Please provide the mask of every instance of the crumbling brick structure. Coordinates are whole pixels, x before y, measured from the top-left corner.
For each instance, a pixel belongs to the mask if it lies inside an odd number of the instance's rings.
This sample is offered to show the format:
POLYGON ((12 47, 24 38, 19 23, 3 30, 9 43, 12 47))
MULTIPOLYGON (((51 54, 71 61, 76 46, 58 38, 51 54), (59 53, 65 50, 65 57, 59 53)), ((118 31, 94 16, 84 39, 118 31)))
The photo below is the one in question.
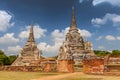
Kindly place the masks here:
POLYGON ((58 72, 74 72, 74 61, 72 60, 58 60, 58 72))
POLYGON ((55 59, 51 59, 47 58, 42 60, 41 61, 41 66, 43 66, 43 71, 48 72, 56 72, 57 70, 57 61, 55 59))
POLYGON ((104 70, 104 59, 96 58, 92 59, 84 59, 83 62, 83 72, 86 73, 99 74, 103 74, 104 70))

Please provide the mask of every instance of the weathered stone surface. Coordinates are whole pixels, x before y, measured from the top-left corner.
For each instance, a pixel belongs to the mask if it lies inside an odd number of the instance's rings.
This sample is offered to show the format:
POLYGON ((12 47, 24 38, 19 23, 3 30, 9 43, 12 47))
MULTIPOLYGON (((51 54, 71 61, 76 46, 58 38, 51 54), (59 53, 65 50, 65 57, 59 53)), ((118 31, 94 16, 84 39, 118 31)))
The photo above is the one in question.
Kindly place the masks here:
POLYGON ((30 30, 29 36, 27 42, 19 54, 18 58, 13 62, 11 66, 38 66, 40 62, 40 54, 39 49, 38 49, 34 39, 33 27, 31 27, 30 30))
POLYGON ((104 70, 104 59, 86 59, 84 60, 83 61, 83 72, 86 73, 90 73, 99 74, 103 74, 104 70))
POLYGON ((92 43, 90 43, 90 42, 86 40, 85 42, 83 39, 83 38, 79 32, 79 30, 77 28, 75 16, 74 11, 74 7, 72 10, 72 16, 70 28, 66 35, 65 41, 63 43, 59 50, 59 53, 58 60, 69 60, 73 59, 75 63, 75 64, 79 64, 82 63, 83 56, 85 53, 86 57, 88 55, 89 56, 93 56, 94 54, 93 50, 92 49, 92 43))
POLYGON ((37 71, 42 72, 44 71, 42 66, 3 66, 1 70, 4 71, 2 70, 7 71, 18 71, 31 72, 39 72, 37 71))
POLYGON ((117 64, 115 65, 120 64, 120 56, 110 56, 108 62, 108 64, 115 64, 113 65, 117 64))
POLYGON ((46 59, 41 60, 41 66, 43 66, 43 70, 46 72, 53 72, 57 71, 57 61, 54 59, 50 59, 46 58, 46 59))
POLYGON ((74 61, 72 60, 58 60, 58 72, 74 72, 74 61))

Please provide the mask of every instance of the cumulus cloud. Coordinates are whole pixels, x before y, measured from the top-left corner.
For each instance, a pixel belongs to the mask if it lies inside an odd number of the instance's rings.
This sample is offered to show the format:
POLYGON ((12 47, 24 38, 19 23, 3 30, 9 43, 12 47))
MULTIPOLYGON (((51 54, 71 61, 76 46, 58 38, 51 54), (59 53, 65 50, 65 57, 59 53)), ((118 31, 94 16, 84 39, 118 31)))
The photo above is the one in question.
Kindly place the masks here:
POLYGON ((120 40, 120 36, 116 37, 118 39, 116 40, 120 40))
MULTIPOLYGON (((46 29, 42 29, 39 25, 35 25, 33 26, 34 32, 35 39, 36 37, 37 39, 45 36, 45 32, 48 31, 46 29)), ((25 31, 20 32, 19 37, 23 39, 26 38, 28 38, 30 29, 30 26, 27 26, 25 31)))
POLYGON ((92 36, 92 35, 89 31, 84 29, 82 30, 79 29, 80 34, 84 37, 88 38, 92 36))
POLYGON ((104 46, 98 46, 98 49, 104 49, 104 46))
POLYGON ((0 44, 9 44, 7 45, 13 44, 17 44, 15 43, 19 42, 19 39, 18 39, 14 37, 14 33, 8 33, 6 34, 2 37, 0 37, 0 44))
POLYGON ((100 36, 95 40, 101 40, 103 37, 104 36, 100 36))
MULTIPOLYGON (((92 5, 95 6, 99 5, 103 3, 107 3, 113 6, 115 6, 120 7, 119 3, 120 5, 120 0, 92 0, 92 1, 92 5)), ((91 0, 79 0, 79 3, 88 2, 86 1, 91 1, 91 0)))
POLYGON ((17 45, 18 46, 9 46, 7 50, 7 53, 10 54, 19 54, 20 50, 22 50, 21 46, 17 45))
MULTIPOLYGON (((38 48, 42 50, 44 54, 45 53, 49 53, 48 54, 53 53, 54 54, 58 54, 59 47, 62 45, 64 40, 65 40, 65 36, 69 29, 69 27, 68 27, 63 30, 55 29, 51 34, 51 38, 52 36, 53 42, 55 44, 51 45, 47 44, 49 43, 41 42, 38 44, 38 48)), ((79 30, 82 36, 87 37, 91 37, 92 34, 88 31, 86 30, 79 30)), ((51 54, 51 55, 52 55, 53 54, 51 54)))
POLYGON ((108 35, 104 38, 107 40, 120 40, 120 36, 116 36, 108 35))
POLYGON ((82 3, 83 1, 84 0, 79 0, 79 3, 82 3))
POLYGON ((117 27, 120 26, 120 15, 107 13, 103 18, 93 18, 91 21, 93 25, 98 27, 106 24, 109 22, 111 22, 113 26, 117 27))
POLYGON ((52 45, 50 45, 44 42, 41 42, 37 45, 40 50, 42 50, 44 56, 44 53, 46 55, 47 53, 47 56, 51 56, 56 54, 57 56, 59 48, 62 44, 60 41, 60 43, 56 43, 56 42, 52 45))
POLYGON ((119 3, 120 5, 120 0, 93 0, 92 4, 95 6, 103 3, 108 3, 114 6, 119 6, 120 7, 119 3))
POLYGON ((42 50, 44 54, 45 53, 48 55, 52 54, 51 55, 55 54, 53 55, 58 54, 59 47, 61 46, 65 38, 66 33, 68 32, 69 28, 65 28, 64 30, 55 29, 51 34, 52 40, 53 41, 53 45, 51 45, 45 42, 41 42, 38 44, 38 48, 42 50))
POLYGON ((12 15, 11 15, 5 11, 4 10, 0 10, 0 31, 4 31, 8 29, 9 27, 14 25, 14 23, 11 23, 12 15))
POLYGON ((111 35, 107 35, 105 38, 108 40, 116 40, 116 38, 115 37, 111 35))

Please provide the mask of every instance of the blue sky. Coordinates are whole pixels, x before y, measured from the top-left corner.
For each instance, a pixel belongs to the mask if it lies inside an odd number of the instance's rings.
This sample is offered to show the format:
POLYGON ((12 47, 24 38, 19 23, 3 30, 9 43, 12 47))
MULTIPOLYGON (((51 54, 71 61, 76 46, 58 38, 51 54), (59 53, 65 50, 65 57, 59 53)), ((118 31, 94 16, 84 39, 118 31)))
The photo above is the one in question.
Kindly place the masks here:
POLYGON ((58 50, 63 41, 64 41, 65 35, 69 28, 71 20, 72 6, 74 6, 75 10, 76 19, 77 23, 77 27, 78 27, 81 34, 85 39, 87 38, 93 45, 93 49, 98 50, 106 50, 110 51, 114 49, 120 49, 120 1, 118 0, 0 0, 0 49, 1 49, 6 52, 5 53, 9 55, 12 54, 18 54, 19 52, 26 42, 28 36, 30 24, 33 22, 34 24, 34 33, 36 41, 38 48, 42 50, 44 56, 51 56, 56 55, 58 54, 58 50))

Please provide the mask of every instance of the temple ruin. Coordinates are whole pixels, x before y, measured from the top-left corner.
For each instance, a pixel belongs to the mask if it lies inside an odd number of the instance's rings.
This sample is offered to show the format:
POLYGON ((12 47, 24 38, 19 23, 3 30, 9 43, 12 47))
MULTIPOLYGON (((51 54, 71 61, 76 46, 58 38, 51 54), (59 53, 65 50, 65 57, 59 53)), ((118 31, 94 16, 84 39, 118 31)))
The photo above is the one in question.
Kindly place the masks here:
POLYGON ((85 41, 79 32, 79 30, 78 30, 75 17, 74 8, 72 8, 72 16, 70 28, 66 35, 65 41, 64 41, 62 46, 60 47, 59 51, 58 60, 62 60, 66 59, 66 60, 73 59, 75 64, 81 64, 82 62, 83 57, 85 56, 89 57, 87 56, 93 56, 94 54, 94 53, 92 49, 92 43, 86 40, 87 41, 85 41), (68 57, 70 59, 67 59, 68 57))
POLYGON ((38 49, 36 44, 35 41, 34 37, 33 26, 31 26, 29 36, 27 41, 25 45, 19 54, 17 59, 13 62, 11 66, 35 66, 39 65, 40 59, 40 53, 39 49, 38 49))

